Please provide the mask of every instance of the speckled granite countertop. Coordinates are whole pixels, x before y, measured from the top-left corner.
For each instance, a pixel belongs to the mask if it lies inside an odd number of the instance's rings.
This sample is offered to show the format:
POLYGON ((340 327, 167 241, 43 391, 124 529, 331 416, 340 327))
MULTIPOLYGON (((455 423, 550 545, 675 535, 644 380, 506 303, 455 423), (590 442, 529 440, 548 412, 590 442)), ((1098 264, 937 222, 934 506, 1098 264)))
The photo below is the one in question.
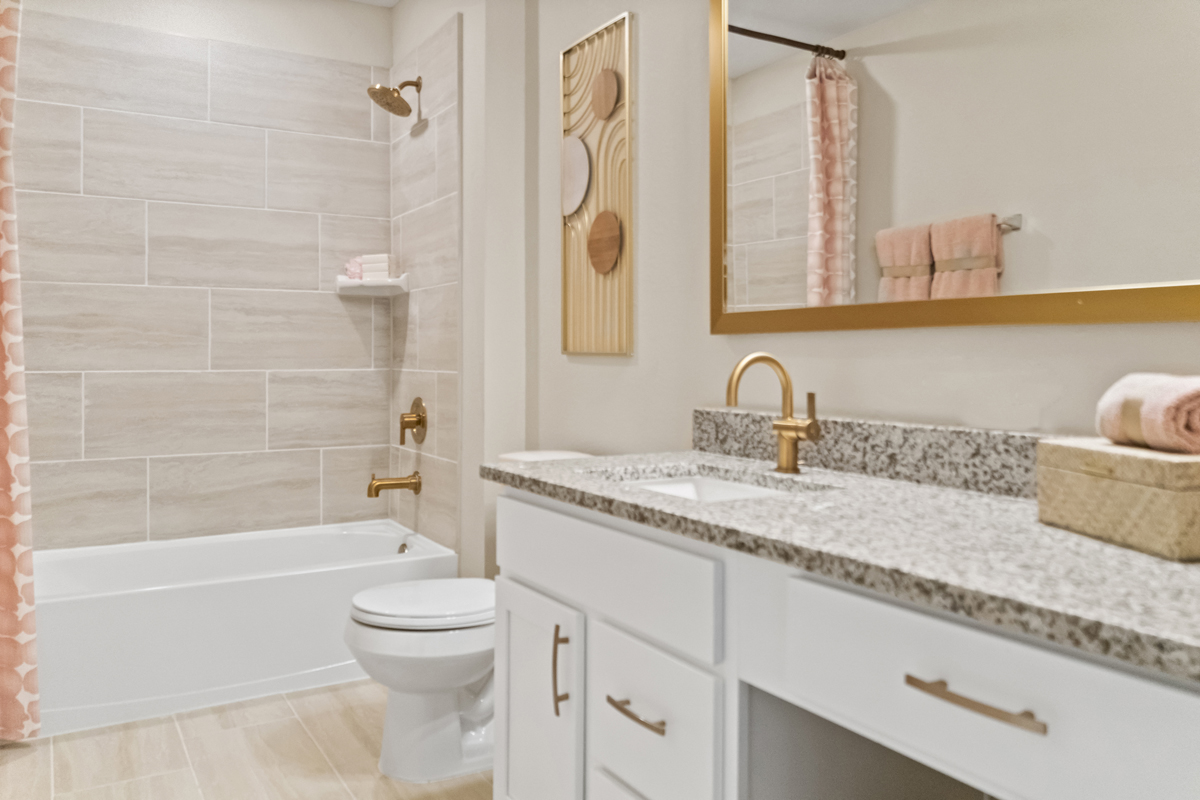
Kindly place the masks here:
POLYGON ((482 466, 481 477, 521 490, 771 560, 907 601, 1200 684, 1200 564, 1173 563, 1038 523, 1036 501, 810 468, 797 477, 774 473, 772 463, 696 451, 675 453, 606 457, 566 461, 482 466), (788 490, 783 496, 705 504, 621 484, 625 480, 685 475, 704 474, 788 490))

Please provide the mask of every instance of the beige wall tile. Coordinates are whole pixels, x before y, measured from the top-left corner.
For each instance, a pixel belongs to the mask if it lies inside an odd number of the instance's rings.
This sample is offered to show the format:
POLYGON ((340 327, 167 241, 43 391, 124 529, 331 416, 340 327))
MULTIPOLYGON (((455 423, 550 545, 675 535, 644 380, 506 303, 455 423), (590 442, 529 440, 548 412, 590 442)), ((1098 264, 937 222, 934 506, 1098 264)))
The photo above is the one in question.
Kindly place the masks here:
POLYGON ((391 351, 391 299, 376 298, 372 304, 373 324, 373 366, 377 369, 390 369, 391 351))
POLYGON ((348 370, 292 372, 273 372, 269 374, 268 444, 270 449, 386 444, 388 435, 389 369, 356 371, 348 370))
POLYGON ((188 760, 174 722, 170 717, 124 724, 96 730, 56 736, 53 741, 54 759, 54 787, 56 793, 77 791, 106 784, 187 768, 188 760))
POLYGON ((456 461, 460 461, 459 444, 459 377, 457 373, 437 373, 437 418, 434 422, 437 431, 436 454, 440 457, 456 461))
POLYGON ((31 495, 35 548, 42 549, 111 544, 146 540, 146 459, 133 459, 36 463, 31 465, 31 495))
POLYGON ((252 372, 96 372, 85 376, 84 450, 87 458, 207 453, 264 449, 266 444, 266 382, 264 374, 252 372))
POLYGON ((16 185, 25 190, 68 192, 81 192, 81 108, 17 100, 15 105, 13 136, 13 160, 16 185))
POLYGON ((422 476, 422 494, 414 495, 410 492, 395 492, 392 519, 445 546, 458 550, 458 527, 459 472, 457 463, 401 448, 392 447, 393 475, 407 475, 418 470, 422 476))
POLYGON ((372 68, 352 63, 224 42, 211 43, 211 120, 317 134, 367 139, 371 138, 371 105, 365 91, 372 79, 372 68))
POLYGON ((775 235, 779 238, 806 237, 808 230, 808 195, 810 171, 804 170, 776 176, 774 180, 775 184, 775 235))
POLYGON ((418 369, 419 342, 418 337, 419 309, 411 292, 392 298, 392 363, 393 369, 407 368, 418 369))
POLYGON ((400 236, 403 246, 396 251, 399 271, 409 273, 410 288, 416 289, 456 282, 460 275, 460 257, 459 194, 454 194, 400 216, 400 236))
POLYGON ((424 370, 457 371, 459 367, 459 356, 461 347, 460 318, 461 314, 459 284, 450 284, 442 286, 410 292, 409 295, 418 306, 418 333, 420 344, 419 367, 424 370))
POLYGON ((148 211, 149 282, 155 284, 290 289, 317 289, 319 285, 319 241, 318 216, 314 214, 180 204, 150 203, 148 211))
POLYGON ((455 13, 440 28, 418 47, 418 62, 423 80, 422 99, 425 105, 424 112, 426 116, 433 117, 458 101, 460 76, 460 14, 455 13))
POLYGON ((44 371, 186 369, 203 369, 208 367, 208 291, 203 289, 123 286, 98 286, 26 282, 22 287, 26 360, 28 369, 44 371))
POLYGON ((192 769, 181 770, 75 792, 55 793, 55 800, 202 800, 192 769))
POLYGON ((753 305, 803 305, 807 299, 807 254, 805 237, 746 245, 747 296, 746 302, 753 305))
POLYGON ((268 150, 268 206, 272 208, 382 218, 390 215, 389 179, 389 147, 381 143, 270 131, 268 150))
POLYGON ((51 800, 51 743, 49 738, 19 743, 8 743, 0 746, 0 800, 51 800))
POLYGON ((22 278, 28 280, 104 283, 144 284, 146 276, 145 233, 146 204, 142 201, 23 191, 17 193, 17 210, 19 222, 20 266, 22 278))
POLYGON ((735 125, 731 157, 734 183, 739 183, 802 169, 804 165, 804 151, 807 146, 807 123, 804 105, 796 105, 735 125))
POLYGON ((438 197, 437 154, 437 138, 435 122, 415 124, 408 133, 395 140, 391 146, 391 214, 397 216, 429 203, 438 197))
MULTIPOLYGON (((388 113, 390 134, 389 142, 407 133, 420 119, 428 119, 427 104, 422 96, 417 94, 412 87, 404 89, 404 96, 415 111, 405 118, 388 113)), ((387 83, 391 86, 398 86, 402 81, 413 80, 420 74, 417 61, 417 55, 415 51, 406 55, 394 64, 390 70, 390 77, 387 83)))
POLYGON ((460 191, 461 185, 460 175, 461 171, 461 133, 458 112, 459 105, 455 104, 438 115, 435 121, 437 138, 437 195, 440 197, 460 191))
POLYGON ((343 298, 327 293, 220 290, 212 291, 212 369, 368 369, 372 359, 372 304, 370 298, 343 298))
POLYGON ((207 115, 208 61, 206 40, 166 34, 140 28, 24 10, 21 20, 19 91, 22 97, 52 102, 201 119, 207 115))
POLYGON ((265 131, 235 126, 86 109, 84 113, 84 142, 83 185, 85 193, 111 196, 260 207, 264 205, 265 131))
POLYGON ((337 276, 343 274, 343 267, 347 261, 359 255, 391 252, 390 225, 388 219, 320 215, 321 277, 320 289, 330 291, 335 290, 337 276))
POLYGON ((322 524, 388 518, 388 491, 378 498, 367 498, 366 489, 372 474, 382 478, 389 475, 389 447, 384 445, 375 447, 334 448, 322 450, 322 524))
POLYGON ((420 397, 426 405, 429 419, 425 441, 418 444, 411 436, 411 431, 406 433, 405 448, 421 452, 436 453, 437 421, 440 417, 437 407, 437 394, 436 373, 416 371, 408 369, 394 369, 392 373, 392 389, 393 406, 390 418, 390 435, 389 442, 394 445, 399 445, 399 415, 410 410, 413 400, 420 397))
MULTIPOLYGON (((394 116, 367 98, 370 104, 372 125, 372 141, 390 142, 390 122, 388 118, 394 116)), ((371 85, 379 84, 388 85, 390 80, 389 69, 385 67, 372 67, 371 85)))
POLYGON ((78 373, 31 373, 26 373, 27 407, 30 430, 30 455, 33 460, 61 460, 82 458, 82 375, 78 373))
POLYGON ((730 187, 730 202, 732 219, 730 241, 731 245, 772 240, 775 235, 774 178, 765 178, 730 187))
POLYGON ((156 540, 314 525, 320 522, 320 452, 316 450, 154 458, 150 460, 150 539, 156 540))

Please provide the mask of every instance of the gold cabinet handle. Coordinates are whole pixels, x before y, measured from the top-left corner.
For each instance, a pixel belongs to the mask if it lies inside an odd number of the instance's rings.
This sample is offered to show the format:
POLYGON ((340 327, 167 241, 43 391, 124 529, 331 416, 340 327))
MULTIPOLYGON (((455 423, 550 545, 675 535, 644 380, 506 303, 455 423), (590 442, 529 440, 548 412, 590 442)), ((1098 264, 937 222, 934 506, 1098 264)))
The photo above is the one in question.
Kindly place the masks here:
POLYGON ((667 721, 650 722, 629 709, 631 703, 631 699, 619 700, 614 699, 611 695, 607 695, 606 699, 608 703, 622 714, 640 725, 660 736, 665 736, 667 721))
POLYGON ((569 644, 570 638, 560 636, 560 625, 556 624, 554 631, 554 638, 552 654, 552 689, 554 705, 554 712, 556 717, 560 716, 560 711, 559 707, 560 703, 569 700, 570 696, 569 692, 565 693, 559 694, 558 689, 558 649, 560 644, 569 644))
POLYGON ((1048 724, 1038 720, 1033 712, 1028 710, 1017 713, 1005 711, 955 693, 949 690, 947 682, 943 680, 927 682, 906 673, 905 678, 906 684, 937 698, 988 717, 1043 736, 1048 734, 1048 724))

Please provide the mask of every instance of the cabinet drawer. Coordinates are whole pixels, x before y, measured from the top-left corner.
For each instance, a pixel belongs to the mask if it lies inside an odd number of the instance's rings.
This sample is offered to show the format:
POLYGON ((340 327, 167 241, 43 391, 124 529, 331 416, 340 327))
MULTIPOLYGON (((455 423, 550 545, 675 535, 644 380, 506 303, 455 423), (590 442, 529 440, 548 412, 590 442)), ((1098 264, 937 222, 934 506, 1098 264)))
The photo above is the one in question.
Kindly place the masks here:
POLYGON ((596 769, 592 771, 587 794, 588 800, 642 800, 622 785, 603 769, 596 769))
POLYGON ((505 575, 524 579, 674 648, 707 664, 721 661, 720 620, 721 566, 720 562, 502 496, 497 502, 497 560, 505 575))
POLYGON ((602 622, 589 625, 587 650, 588 670, 587 740, 591 782, 597 781, 597 768, 604 768, 649 800, 712 800, 718 785, 717 747, 720 680, 602 622))
POLYGON ((1178 798, 1200 798, 1200 696, 1040 647, 796 577, 788 582, 786 668, 790 692, 811 710, 990 793, 1015 800, 1178 798), (1047 727, 1044 734, 1029 729, 1032 721, 1004 716, 1029 710, 1047 727))

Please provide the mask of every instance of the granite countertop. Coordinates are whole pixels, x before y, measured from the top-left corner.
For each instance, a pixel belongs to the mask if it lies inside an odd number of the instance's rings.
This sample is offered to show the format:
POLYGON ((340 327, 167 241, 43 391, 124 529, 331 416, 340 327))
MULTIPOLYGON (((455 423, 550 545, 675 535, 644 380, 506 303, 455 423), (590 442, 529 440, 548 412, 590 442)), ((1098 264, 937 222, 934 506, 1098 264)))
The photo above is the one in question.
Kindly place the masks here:
POLYGON ((521 464, 483 465, 480 475, 487 480, 708 543, 751 554, 906 601, 1192 682, 1200 682, 1200 564, 1179 564, 1038 523, 1036 501, 805 467, 799 477, 774 473, 774 463, 697 451, 521 464), (740 481, 789 490, 782 496, 703 504, 623 484, 624 480, 695 474, 735 477, 740 481))

